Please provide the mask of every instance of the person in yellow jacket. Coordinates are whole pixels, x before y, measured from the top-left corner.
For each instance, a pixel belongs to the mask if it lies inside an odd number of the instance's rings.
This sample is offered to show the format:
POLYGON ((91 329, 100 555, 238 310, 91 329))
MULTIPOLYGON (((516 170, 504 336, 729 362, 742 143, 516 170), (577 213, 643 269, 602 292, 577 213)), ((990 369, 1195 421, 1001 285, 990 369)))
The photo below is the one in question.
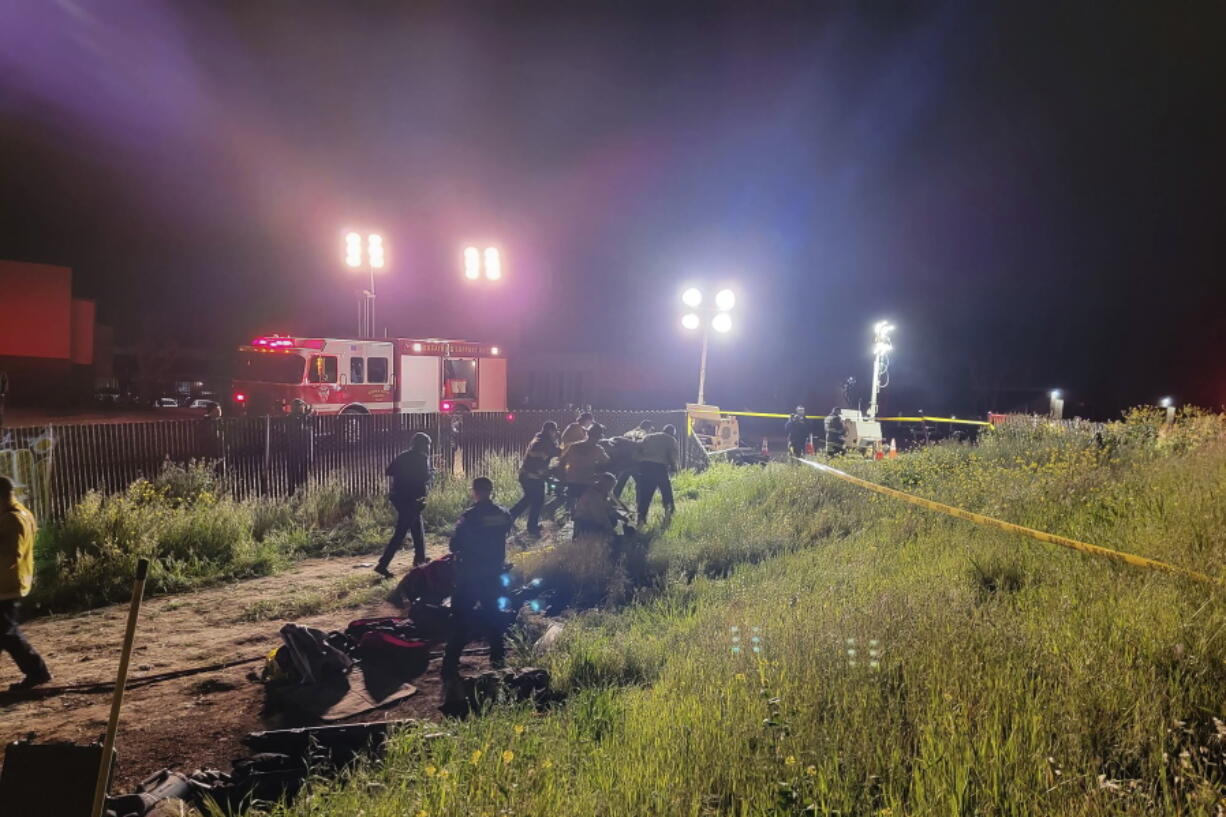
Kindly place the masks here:
POLYGON ((599 443, 604 435, 604 428, 599 424, 594 424, 586 431, 587 437, 582 441, 573 443, 570 447, 564 449, 559 459, 565 491, 568 510, 573 512, 575 504, 585 491, 592 486, 598 474, 602 472, 610 459, 599 443))
POLYGON ((18 624, 19 601, 32 589, 34 545, 37 527, 33 514, 15 498, 13 483, 8 478, 0 476, 0 649, 10 654, 25 677, 9 687, 11 692, 34 688, 51 680, 51 675, 43 659, 27 641, 18 624))

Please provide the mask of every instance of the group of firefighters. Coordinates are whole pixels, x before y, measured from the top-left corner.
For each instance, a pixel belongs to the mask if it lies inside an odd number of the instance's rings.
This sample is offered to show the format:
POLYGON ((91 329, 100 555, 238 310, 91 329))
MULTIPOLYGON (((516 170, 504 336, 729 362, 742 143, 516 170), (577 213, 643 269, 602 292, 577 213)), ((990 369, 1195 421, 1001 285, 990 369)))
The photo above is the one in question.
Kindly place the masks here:
MULTIPOLYGON (((497 602, 506 555, 506 541, 520 516, 527 515, 527 535, 539 538, 541 515, 563 504, 572 516, 574 538, 612 539, 635 534, 632 522, 645 523, 656 493, 660 494, 667 520, 675 509, 670 475, 679 468, 680 448, 676 426, 666 424, 659 432, 648 419, 624 435, 609 437, 590 411, 583 411, 560 432, 556 422, 545 422, 525 449, 518 475, 523 495, 509 510, 495 503, 493 482, 487 477, 478 477, 471 483, 471 505, 461 515, 450 541, 454 567, 454 589, 451 599, 453 630, 444 654, 442 674, 446 681, 458 678, 459 658, 468 641, 481 636, 489 643, 491 666, 503 665, 505 650, 497 602), (635 480, 636 511, 634 515, 620 498, 630 478, 635 480), (555 497, 547 498, 552 484, 555 497)), ((396 456, 385 471, 391 480, 389 499, 398 513, 394 532, 374 569, 381 576, 391 578, 390 564, 408 536, 412 538, 414 567, 427 562, 423 513, 434 475, 431 460, 432 439, 425 433, 416 433, 407 451, 396 456)))
MULTIPOLYGON (((794 414, 789 417, 785 424, 785 429, 790 453, 796 457, 801 457, 805 452, 806 444, 817 429, 805 416, 805 406, 797 406, 794 414)), ((845 450, 846 428, 840 407, 834 407, 824 419, 823 426, 825 441, 825 453, 830 456, 841 455, 845 450)))

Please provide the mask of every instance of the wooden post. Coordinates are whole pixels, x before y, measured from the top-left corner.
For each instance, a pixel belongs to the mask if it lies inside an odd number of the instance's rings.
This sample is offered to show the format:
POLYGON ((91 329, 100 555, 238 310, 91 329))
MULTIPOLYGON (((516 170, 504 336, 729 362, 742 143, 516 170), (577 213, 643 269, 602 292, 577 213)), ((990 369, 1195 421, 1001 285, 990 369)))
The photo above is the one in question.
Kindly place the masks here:
POLYGON ((133 588, 117 678, 112 698, 111 708, 95 790, 91 817, 101 817, 110 777, 113 752, 137 623, 149 567, 149 560, 142 558, 138 563, 133 588))

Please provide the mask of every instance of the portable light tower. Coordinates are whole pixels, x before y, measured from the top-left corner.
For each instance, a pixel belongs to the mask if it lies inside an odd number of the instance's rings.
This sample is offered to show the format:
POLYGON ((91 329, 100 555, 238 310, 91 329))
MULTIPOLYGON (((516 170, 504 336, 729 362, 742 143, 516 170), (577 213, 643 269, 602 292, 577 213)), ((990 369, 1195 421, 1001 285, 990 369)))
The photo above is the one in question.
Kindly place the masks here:
POLYGON ((879 391, 889 385, 889 354, 893 348, 890 339, 890 334, 895 328, 890 322, 882 320, 874 325, 874 343, 873 347, 874 359, 870 404, 865 418, 871 420, 876 418, 878 411, 878 403, 879 391))

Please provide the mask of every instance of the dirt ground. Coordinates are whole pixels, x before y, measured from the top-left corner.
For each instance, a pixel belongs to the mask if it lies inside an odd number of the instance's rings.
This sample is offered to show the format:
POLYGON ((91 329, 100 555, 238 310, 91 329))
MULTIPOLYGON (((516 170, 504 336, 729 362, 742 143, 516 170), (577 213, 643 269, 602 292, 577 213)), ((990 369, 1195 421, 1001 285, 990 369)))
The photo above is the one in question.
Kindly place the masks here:
MULTIPOLYGON (((119 758, 114 791, 129 791, 143 778, 164 767, 190 772, 198 768, 229 769, 231 760, 246 754, 238 739, 248 732, 303 725, 264 715, 265 688, 249 676, 260 673, 262 660, 250 664, 127 689, 117 743, 119 758)), ((255 600, 282 603, 344 583, 351 586, 355 576, 369 575, 372 588, 378 582, 369 566, 374 557, 305 560, 290 572, 192 593, 145 600, 138 629, 129 679, 181 669, 264 656, 279 643, 280 620, 243 621, 244 611, 255 600)), ((54 677, 51 686, 114 681, 127 612, 126 603, 77 615, 29 622, 22 629, 46 659, 54 677)), ((5 743, 32 734, 38 742, 62 740, 84 743, 102 738, 109 712, 111 692, 87 694, 69 693, 0 705, 0 739, 5 743)), ((439 717, 440 689, 436 660, 425 675, 413 681, 419 693, 385 709, 356 718, 360 721, 439 717)), ((348 621, 361 617, 397 614, 397 609, 384 601, 297 619, 300 623, 327 629, 341 629, 348 621)), ((21 677, 5 655, 0 658, 0 689, 21 677)), ((411 552, 402 552, 391 567, 399 574, 409 568, 411 552)), ((476 670, 484 659, 466 657, 464 671, 476 670)), ((442 542, 431 542, 430 550, 441 554, 442 542)))

